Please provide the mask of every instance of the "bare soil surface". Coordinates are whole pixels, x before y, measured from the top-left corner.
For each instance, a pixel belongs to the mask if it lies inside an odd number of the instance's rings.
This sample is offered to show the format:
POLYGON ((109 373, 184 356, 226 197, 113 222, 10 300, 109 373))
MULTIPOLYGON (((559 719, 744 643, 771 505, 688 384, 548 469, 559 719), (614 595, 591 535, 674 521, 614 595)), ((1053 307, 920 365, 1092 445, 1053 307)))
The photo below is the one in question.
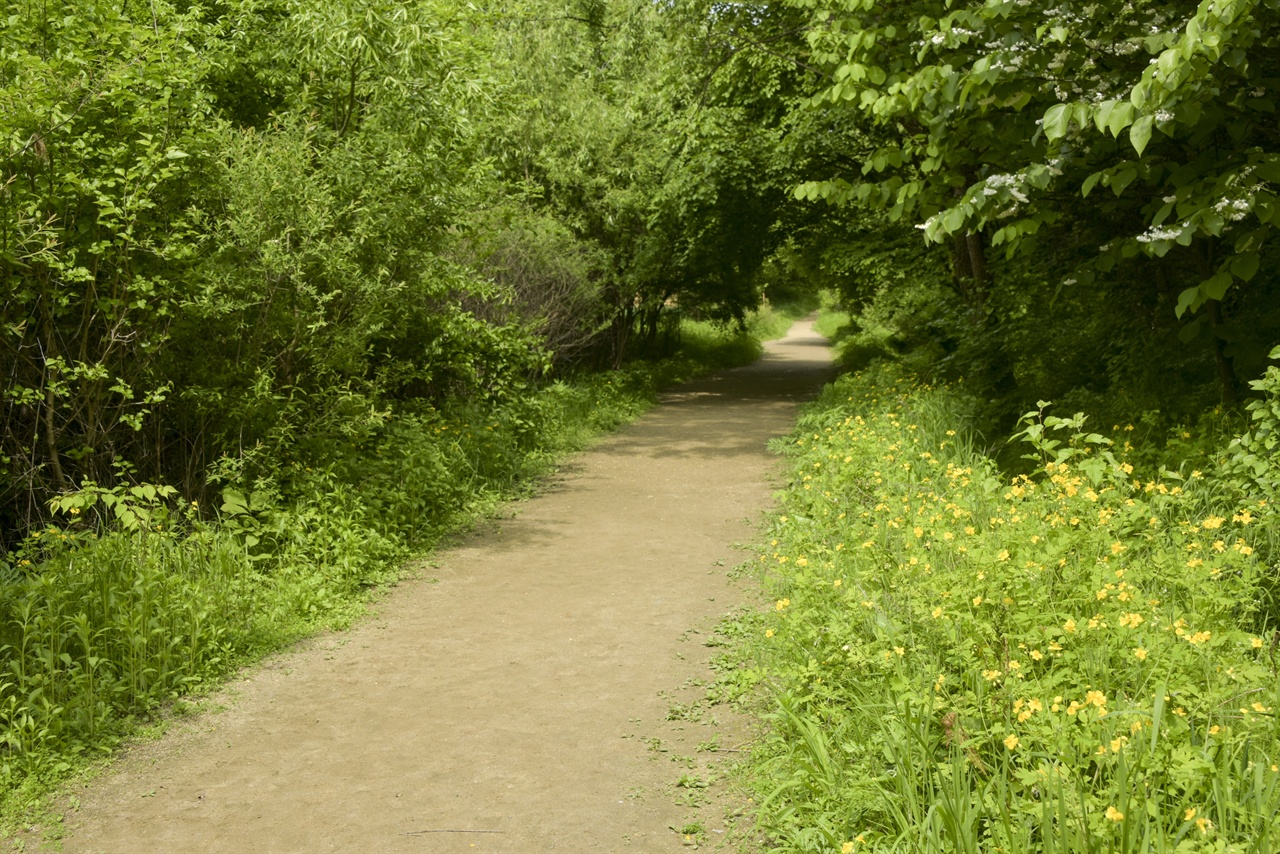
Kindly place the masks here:
POLYGON ((138 745, 69 801, 61 844, 67 852, 594 852, 665 852, 726 839, 726 794, 715 786, 716 760, 733 753, 707 751, 707 742, 737 748, 744 729, 728 708, 703 704, 713 650, 704 645, 719 618, 756 594, 733 587, 727 571, 750 556, 733 546, 752 537, 752 525, 769 503, 773 461, 765 442, 791 428, 797 402, 811 396, 830 375, 830 351, 808 322, 800 322, 756 364, 678 387, 644 418, 569 461, 544 492, 437 558, 421 579, 402 582, 353 630, 316 639, 251 670, 215 699, 221 708, 175 724, 163 739, 138 745), (691 841, 681 832, 697 822, 705 832, 691 841))

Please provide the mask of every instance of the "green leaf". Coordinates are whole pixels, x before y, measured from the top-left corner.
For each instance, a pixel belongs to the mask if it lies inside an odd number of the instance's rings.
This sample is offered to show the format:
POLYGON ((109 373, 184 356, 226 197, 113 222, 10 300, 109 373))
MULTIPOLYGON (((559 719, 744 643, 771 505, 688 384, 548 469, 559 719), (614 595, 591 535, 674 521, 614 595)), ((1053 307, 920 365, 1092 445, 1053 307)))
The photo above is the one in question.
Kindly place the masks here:
POLYGON ((1273 183, 1280 183, 1280 158, 1272 156, 1254 166, 1254 174, 1266 181, 1273 183))
POLYGON ((1127 187, 1137 176, 1137 170, 1132 167, 1126 167, 1115 174, 1111 177, 1110 186, 1115 195, 1119 197, 1127 187))
POLYGON ((248 502, 243 494, 237 490, 229 488, 222 491, 223 503, 221 507, 222 512, 229 515, 238 515, 245 514, 249 512, 248 502))
POLYGON ((1101 132, 1107 128, 1111 113, 1119 102, 1114 100, 1109 100, 1101 103, 1096 107, 1093 116, 1094 123, 1098 131, 1101 132))
POLYGON ((1200 289, 1205 295, 1207 299, 1221 300, 1232 283, 1232 278, 1230 274, 1220 271, 1201 284, 1200 289))
POLYGON ((1082 184, 1082 196, 1087 197, 1103 176, 1104 172, 1100 171, 1088 176, 1082 184))
POLYGON ((1230 267, 1232 275, 1246 282, 1252 279, 1259 269, 1260 261, 1259 254, 1254 251, 1237 255, 1231 262, 1230 267))
POLYGON ((960 230, 963 225, 965 217, 965 211, 961 208, 952 208, 943 215, 941 222, 945 230, 949 233, 954 233, 960 230))
POLYGON ((1193 287, 1184 290, 1180 295, 1175 310, 1175 314, 1180 319, 1188 309, 1198 307, 1200 303, 1198 300, 1200 291, 1198 287, 1193 287))
POLYGON ((1068 127, 1070 111, 1070 104, 1058 104, 1049 108, 1044 115, 1042 125, 1047 138, 1051 141, 1065 136, 1068 127))
POLYGON ((1139 156, 1141 156, 1151 137, 1152 131, 1153 117, 1150 115, 1145 115, 1136 120, 1130 129, 1130 141, 1139 156))
POLYGON ((1134 111, 1133 105, 1128 102, 1116 102, 1109 112, 1107 128, 1113 137, 1117 137, 1121 131, 1132 123, 1134 111))

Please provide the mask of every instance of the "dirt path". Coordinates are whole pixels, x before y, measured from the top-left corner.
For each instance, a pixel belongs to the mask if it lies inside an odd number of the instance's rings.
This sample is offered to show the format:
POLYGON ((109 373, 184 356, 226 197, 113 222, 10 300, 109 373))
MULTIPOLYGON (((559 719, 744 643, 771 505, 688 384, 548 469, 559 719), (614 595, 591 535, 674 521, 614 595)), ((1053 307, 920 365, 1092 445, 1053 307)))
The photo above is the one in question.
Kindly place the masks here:
POLYGON ((699 709, 710 651, 699 641, 740 598, 726 578, 727 569, 747 557, 731 545, 753 535, 749 524, 769 502, 767 439, 790 429, 796 400, 810 396, 830 372, 826 343, 802 321, 757 364, 681 387, 638 422, 571 461, 550 489, 463 546, 442 553, 428 580, 405 582, 377 605, 375 615, 348 633, 325 637, 270 661, 230 687, 220 700, 228 708, 179 725, 161 741, 140 746, 78 795, 78 806, 67 813, 63 846, 67 852, 526 852, 663 852, 681 849, 685 824, 700 819, 712 844, 726 828, 721 810, 694 807, 705 795, 701 787, 676 787, 682 774, 704 778, 706 754, 696 748, 720 732, 721 746, 730 746, 734 726, 723 709, 699 709))

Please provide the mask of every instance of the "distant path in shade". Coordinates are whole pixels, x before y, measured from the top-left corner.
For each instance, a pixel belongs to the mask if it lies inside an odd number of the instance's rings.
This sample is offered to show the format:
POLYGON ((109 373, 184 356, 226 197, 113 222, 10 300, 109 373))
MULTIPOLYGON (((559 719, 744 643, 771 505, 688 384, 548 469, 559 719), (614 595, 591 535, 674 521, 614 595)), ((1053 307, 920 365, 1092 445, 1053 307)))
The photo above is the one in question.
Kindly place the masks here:
POLYGON ((165 738, 135 747, 106 774, 76 793, 79 804, 65 813, 65 852, 522 852, 674 852, 683 849, 679 830, 696 818, 713 844, 725 829, 722 792, 701 808, 676 802, 692 790, 674 786, 683 773, 707 775, 708 754, 696 747, 719 734, 721 746, 732 746, 740 725, 725 708, 700 709, 711 651, 700 641, 745 598, 727 579, 728 569, 750 557, 732 545, 753 538, 752 524, 769 504, 774 466, 766 441, 791 429, 798 401, 811 397, 832 374, 827 342, 802 320, 757 363, 678 387, 641 419, 567 462, 542 493, 435 558, 439 565, 393 589, 354 630, 320 637, 252 669, 215 699, 224 708, 175 725, 165 738))

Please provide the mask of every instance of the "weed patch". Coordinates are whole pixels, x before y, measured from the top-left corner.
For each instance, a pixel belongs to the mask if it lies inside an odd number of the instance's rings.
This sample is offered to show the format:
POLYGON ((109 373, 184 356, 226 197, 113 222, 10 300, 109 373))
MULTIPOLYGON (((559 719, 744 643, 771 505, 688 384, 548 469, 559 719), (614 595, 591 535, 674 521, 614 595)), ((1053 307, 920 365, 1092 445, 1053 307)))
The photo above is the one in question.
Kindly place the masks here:
POLYGON ((1264 484, 1275 484, 1275 464, 1255 456, 1248 478, 1238 464, 1273 430, 1262 405, 1253 433, 1201 469, 1168 465, 1139 468, 1124 426, 1113 439, 1088 430, 1083 419, 1028 413, 1018 436, 1035 470, 1011 479, 976 449, 966 426, 972 407, 955 389, 925 387, 883 366, 837 381, 807 413, 783 446, 791 476, 758 559, 773 608, 739 622, 738 666, 725 672, 723 694, 757 698, 769 726, 749 769, 760 826, 782 851, 1267 852, 1280 848, 1280 693, 1274 613, 1265 605, 1278 518, 1264 484))

